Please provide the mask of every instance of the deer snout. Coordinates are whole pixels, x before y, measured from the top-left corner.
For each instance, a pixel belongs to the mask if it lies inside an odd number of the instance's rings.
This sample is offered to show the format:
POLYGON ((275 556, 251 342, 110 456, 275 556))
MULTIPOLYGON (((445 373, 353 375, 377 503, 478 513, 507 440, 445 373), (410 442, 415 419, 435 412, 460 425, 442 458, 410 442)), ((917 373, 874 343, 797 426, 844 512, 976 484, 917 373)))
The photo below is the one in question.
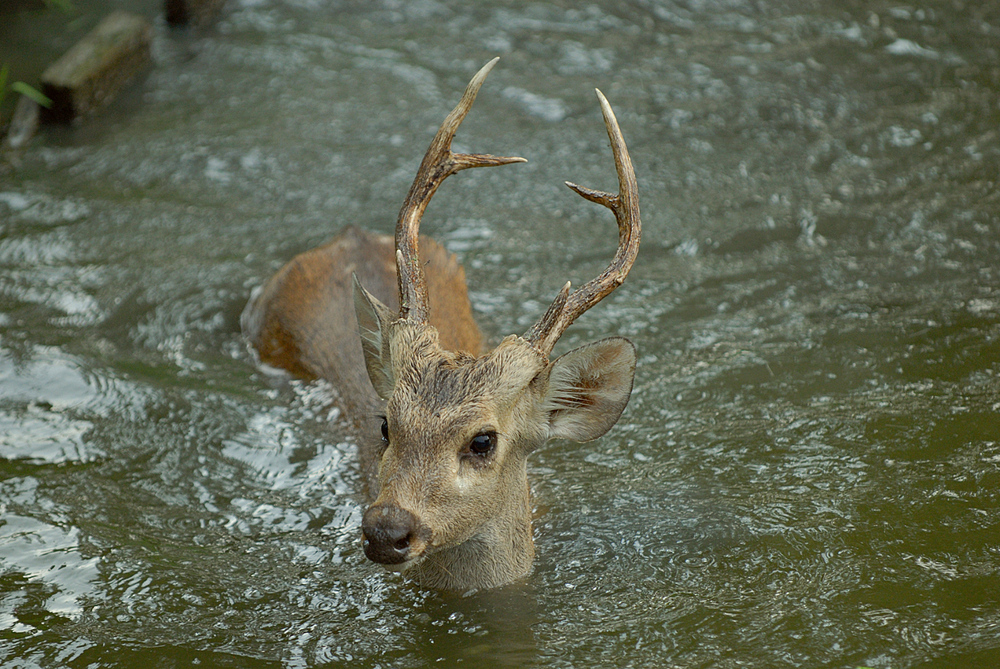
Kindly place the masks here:
POLYGON ((396 565, 416 557, 422 552, 430 537, 430 531, 413 513, 391 504, 378 504, 369 508, 363 515, 362 524, 364 550, 367 557, 374 562, 387 565, 396 565))

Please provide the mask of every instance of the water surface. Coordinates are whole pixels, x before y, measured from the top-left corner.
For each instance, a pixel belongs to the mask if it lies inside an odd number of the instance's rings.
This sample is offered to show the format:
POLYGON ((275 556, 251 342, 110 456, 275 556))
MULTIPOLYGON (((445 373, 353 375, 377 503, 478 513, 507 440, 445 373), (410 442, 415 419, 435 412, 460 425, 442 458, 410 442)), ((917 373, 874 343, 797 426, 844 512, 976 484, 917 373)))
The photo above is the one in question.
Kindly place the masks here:
MULTIPOLYGON (((4 666, 414 667, 432 665, 555 667, 993 667, 1000 664, 1000 111, 1000 12, 975 3, 739 2, 327 2, 236 0, 210 30, 175 32, 156 20, 154 69, 107 113, 74 127, 46 129, 0 178, 0 652, 4 666), (538 558, 529 578, 500 591, 462 595, 423 591, 367 562, 359 545, 361 502, 354 444, 322 383, 278 385, 256 370, 239 334, 238 317, 250 291, 293 255, 321 243, 346 223, 387 233, 429 139, 478 66, 501 55, 456 143, 459 149, 526 156, 528 164, 456 175, 436 196, 423 225, 464 263, 479 321, 492 339, 528 328, 567 279, 579 285, 600 271, 615 251, 611 216, 565 190, 562 180, 613 189, 614 170, 593 89, 600 86, 616 109, 638 173, 645 234, 638 261, 626 284, 568 331, 556 352, 611 334, 629 335, 641 352, 635 391, 619 426, 597 442, 548 444, 531 460, 538 558)), ((160 3, 89 0, 69 19, 27 12, 4 14, 0 53, 24 79, 115 6, 155 16, 160 3)))

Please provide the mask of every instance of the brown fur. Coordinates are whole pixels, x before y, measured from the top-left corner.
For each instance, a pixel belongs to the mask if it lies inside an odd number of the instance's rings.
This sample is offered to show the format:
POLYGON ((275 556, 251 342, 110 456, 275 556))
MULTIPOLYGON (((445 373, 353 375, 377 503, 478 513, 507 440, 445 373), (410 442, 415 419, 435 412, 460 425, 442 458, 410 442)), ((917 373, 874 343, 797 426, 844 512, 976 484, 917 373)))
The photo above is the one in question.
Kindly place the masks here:
POLYGON ((423 585, 455 589, 496 587, 522 576, 530 567, 534 553, 531 535, 530 501, 526 472, 528 453, 546 438, 545 421, 539 410, 541 386, 531 384, 549 363, 526 343, 510 337, 495 350, 479 358, 456 356, 435 345, 436 333, 432 327, 396 323, 393 335, 393 365, 396 370, 396 388, 386 407, 391 442, 381 458, 379 475, 380 493, 374 504, 392 504, 411 511, 434 531, 412 573, 423 585), (496 452, 482 464, 461 452, 470 439, 488 427, 500 433, 496 452))

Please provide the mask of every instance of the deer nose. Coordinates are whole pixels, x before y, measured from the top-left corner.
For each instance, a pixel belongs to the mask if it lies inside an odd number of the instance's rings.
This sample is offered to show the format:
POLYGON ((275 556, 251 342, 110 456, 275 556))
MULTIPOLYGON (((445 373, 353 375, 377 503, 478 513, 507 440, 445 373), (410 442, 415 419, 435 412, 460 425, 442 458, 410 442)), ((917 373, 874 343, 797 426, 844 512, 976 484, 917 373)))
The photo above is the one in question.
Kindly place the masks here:
POLYGON ((414 514, 394 505, 380 504, 371 507, 364 513, 362 521, 365 554, 371 561, 388 565, 399 564, 412 557, 411 553, 420 551, 416 545, 425 543, 427 531, 414 514))

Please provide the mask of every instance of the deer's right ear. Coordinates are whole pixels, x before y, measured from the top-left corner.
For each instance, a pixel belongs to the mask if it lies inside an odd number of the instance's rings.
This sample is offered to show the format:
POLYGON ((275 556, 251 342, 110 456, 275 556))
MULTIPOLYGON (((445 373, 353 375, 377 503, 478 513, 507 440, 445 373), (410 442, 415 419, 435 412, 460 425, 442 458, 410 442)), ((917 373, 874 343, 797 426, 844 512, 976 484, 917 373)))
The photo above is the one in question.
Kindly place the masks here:
POLYGON ((361 286, 355 274, 354 278, 354 302, 365 363, 370 380, 377 394, 384 400, 388 400, 394 388, 394 379, 389 351, 388 327, 393 317, 390 310, 361 286))
POLYGON ((549 417, 549 436, 587 442, 602 436, 617 422, 629 399, 632 390, 636 361, 635 347, 629 340, 622 337, 612 337, 571 350, 553 361, 550 368, 548 391, 544 401, 544 408, 549 417))

